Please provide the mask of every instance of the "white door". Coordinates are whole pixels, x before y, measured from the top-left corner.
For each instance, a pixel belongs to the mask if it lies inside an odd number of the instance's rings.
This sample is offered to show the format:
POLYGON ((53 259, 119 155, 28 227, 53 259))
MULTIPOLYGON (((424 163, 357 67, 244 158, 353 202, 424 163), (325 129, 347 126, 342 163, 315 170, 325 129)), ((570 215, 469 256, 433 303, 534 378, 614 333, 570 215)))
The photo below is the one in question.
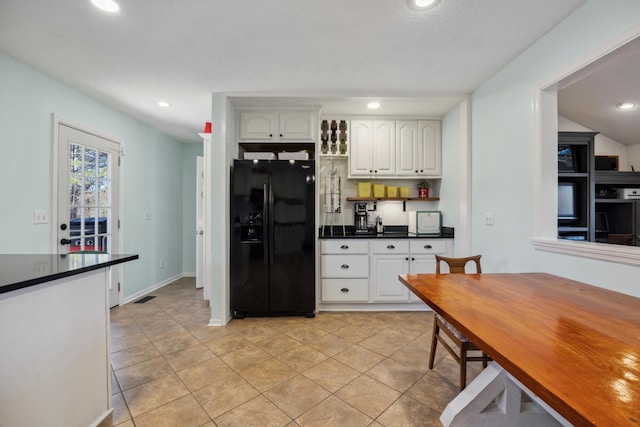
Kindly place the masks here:
MULTIPOLYGON (((118 231, 119 143, 74 128, 58 122, 57 230, 57 247, 59 255, 74 252, 97 253, 111 253, 118 250, 118 231)), ((119 304, 119 268, 111 268, 110 303, 111 307, 119 304)))
POLYGON ((196 158, 197 162, 196 203, 196 284, 195 282, 196 288, 202 288, 204 283, 204 244, 203 240, 204 232, 204 157, 199 156, 196 158))

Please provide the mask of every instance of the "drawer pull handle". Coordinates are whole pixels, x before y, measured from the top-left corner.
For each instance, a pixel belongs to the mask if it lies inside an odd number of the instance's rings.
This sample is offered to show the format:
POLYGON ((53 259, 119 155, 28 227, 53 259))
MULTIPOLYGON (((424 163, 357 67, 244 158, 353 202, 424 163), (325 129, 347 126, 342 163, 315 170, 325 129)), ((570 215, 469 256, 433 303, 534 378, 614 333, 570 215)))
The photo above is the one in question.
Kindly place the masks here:
POLYGON ((395 249, 395 246, 390 244, 390 245, 387 246, 387 249, 395 249))
POLYGON ((347 288, 341 288, 341 292, 346 293, 350 292, 349 291, 349 289, 347 288))
POLYGON ((348 269, 349 267, 349 265, 345 264, 341 265, 341 268, 344 269, 348 269))
POLYGON ((340 248, 344 250, 349 249, 349 246, 347 245, 342 245, 340 248))
POLYGON ((432 249, 432 246, 430 245, 426 245, 425 244, 424 249, 432 249))

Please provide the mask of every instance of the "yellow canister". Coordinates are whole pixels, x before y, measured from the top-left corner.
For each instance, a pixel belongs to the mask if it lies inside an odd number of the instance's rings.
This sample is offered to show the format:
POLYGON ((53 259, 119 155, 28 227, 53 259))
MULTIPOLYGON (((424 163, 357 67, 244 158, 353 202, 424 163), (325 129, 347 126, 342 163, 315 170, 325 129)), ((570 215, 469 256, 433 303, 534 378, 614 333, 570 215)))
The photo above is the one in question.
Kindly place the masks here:
POLYGON ((358 185, 358 197, 371 197, 371 183, 369 182, 359 182, 358 185))
POLYGON ((383 184, 373 184, 373 189, 374 197, 377 198, 383 198, 385 195, 385 185, 383 184))

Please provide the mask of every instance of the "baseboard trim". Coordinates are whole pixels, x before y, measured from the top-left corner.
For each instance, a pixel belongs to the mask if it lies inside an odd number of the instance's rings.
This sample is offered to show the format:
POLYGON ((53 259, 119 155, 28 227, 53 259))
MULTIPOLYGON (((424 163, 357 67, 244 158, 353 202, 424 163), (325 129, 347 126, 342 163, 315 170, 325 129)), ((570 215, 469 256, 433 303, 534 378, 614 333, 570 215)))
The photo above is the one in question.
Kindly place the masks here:
POLYGON ((224 326, 221 321, 221 319, 217 319, 211 318, 209 321, 208 326, 224 326))
POLYGON ((184 277, 190 277, 184 275, 186 274, 182 273, 167 279, 166 280, 134 294, 128 297, 123 300, 123 305, 133 301, 147 294, 163 287, 171 283, 184 277))

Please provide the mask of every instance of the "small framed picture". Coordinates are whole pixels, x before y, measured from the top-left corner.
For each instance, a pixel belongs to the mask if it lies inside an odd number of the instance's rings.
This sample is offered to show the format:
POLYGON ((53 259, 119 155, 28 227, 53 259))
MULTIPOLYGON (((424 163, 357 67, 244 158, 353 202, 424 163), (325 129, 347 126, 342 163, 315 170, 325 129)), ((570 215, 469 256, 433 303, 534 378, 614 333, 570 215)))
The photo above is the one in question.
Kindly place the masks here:
POLYGON ((574 147, 570 145, 560 145, 558 148, 558 172, 576 172, 576 160, 574 147))
POLYGON ((441 234, 442 219, 442 215, 440 211, 416 211, 416 234, 441 234))

